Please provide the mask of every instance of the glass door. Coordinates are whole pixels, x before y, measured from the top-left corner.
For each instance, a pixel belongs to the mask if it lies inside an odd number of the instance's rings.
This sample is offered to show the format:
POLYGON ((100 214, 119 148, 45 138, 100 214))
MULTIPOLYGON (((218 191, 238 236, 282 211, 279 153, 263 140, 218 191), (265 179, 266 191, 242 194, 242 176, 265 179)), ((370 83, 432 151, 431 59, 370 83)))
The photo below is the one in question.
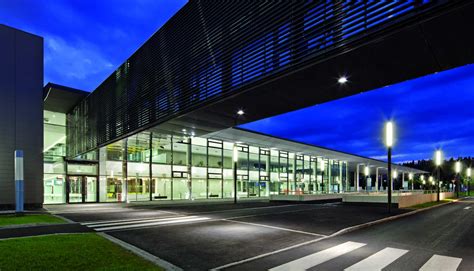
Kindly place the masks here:
POLYGON ((95 177, 89 176, 85 176, 84 178, 85 186, 84 184, 85 189, 85 193, 84 194, 85 198, 84 202, 97 202, 97 178, 95 177))
POLYGON ((83 202, 83 191, 82 176, 69 176, 68 179, 68 203, 72 203, 83 202))
POLYGON ((68 183, 67 202, 70 203, 96 202, 97 202, 97 177, 93 176, 68 176, 68 183))

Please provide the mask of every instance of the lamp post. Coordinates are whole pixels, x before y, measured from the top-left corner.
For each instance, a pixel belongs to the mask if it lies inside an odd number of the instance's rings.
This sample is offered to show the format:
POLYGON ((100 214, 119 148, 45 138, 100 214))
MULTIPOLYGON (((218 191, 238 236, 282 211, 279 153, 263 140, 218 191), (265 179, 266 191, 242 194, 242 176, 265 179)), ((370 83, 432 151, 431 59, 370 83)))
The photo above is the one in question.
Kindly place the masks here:
POLYGON ((233 172, 234 190, 234 204, 238 203, 237 202, 237 169, 238 155, 238 151, 237 146, 238 145, 234 144, 233 149, 233 172))
POLYGON ((414 184, 413 177, 413 173, 410 172, 408 176, 409 177, 409 181, 411 181, 411 185, 413 191, 414 189, 414 184))
POLYGON ((435 161, 437 168, 437 202, 441 201, 440 200, 440 170, 441 164, 442 154, 441 150, 436 150, 435 155, 435 161))
POLYGON ((391 189, 392 182, 391 161, 391 155, 393 143, 393 123, 390 121, 386 123, 385 128, 385 142, 387 149, 387 165, 388 171, 387 175, 388 181, 388 212, 391 213, 391 201, 392 187, 391 189))
POLYGON ((471 167, 467 168, 467 173, 466 171, 468 179, 468 185, 467 183, 468 189, 467 187, 468 196, 470 196, 470 186, 471 172, 471 168, 469 168, 471 167))
POLYGON ((455 165, 456 179, 456 197, 459 198, 460 181, 460 176, 461 168, 462 166, 460 161, 456 161, 455 165))

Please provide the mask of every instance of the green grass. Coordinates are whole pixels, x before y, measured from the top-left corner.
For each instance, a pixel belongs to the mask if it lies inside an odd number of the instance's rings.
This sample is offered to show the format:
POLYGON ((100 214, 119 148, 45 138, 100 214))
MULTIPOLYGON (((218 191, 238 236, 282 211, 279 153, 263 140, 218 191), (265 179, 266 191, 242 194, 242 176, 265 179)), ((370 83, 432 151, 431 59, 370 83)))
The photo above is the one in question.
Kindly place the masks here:
POLYGON ((431 202, 424 203, 416 205, 409 207, 411 209, 421 209, 426 208, 440 204, 446 203, 451 201, 453 200, 446 199, 444 200, 440 200, 440 202, 435 201, 431 202))
POLYGON ((13 215, 0 215, 0 227, 5 226, 11 225, 32 224, 51 224, 64 223, 65 221, 57 217, 47 214, 28 214, 24 215, 19 215, 21 216, 13 215))
POLYGON ((0 240, 0 270, 4 271, 9 270, 119 270, 164 270, 137 256, 102 237, 94 233, 84 233, 78 234, 56 235, 0 240))

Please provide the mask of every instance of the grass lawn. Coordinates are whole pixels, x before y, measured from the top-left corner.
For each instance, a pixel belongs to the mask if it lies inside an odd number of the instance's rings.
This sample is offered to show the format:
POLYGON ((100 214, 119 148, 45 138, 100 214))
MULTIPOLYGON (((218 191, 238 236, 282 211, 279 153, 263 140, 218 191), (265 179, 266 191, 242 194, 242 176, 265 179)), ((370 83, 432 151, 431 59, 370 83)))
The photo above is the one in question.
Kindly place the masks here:
POLYGON ((32 224, 47 224, 64 223, 65 221, 57 217, 47 214, 28 214, 19 216, 13 215, 0 215, 0 227, 9 225, 32 224))
POLYGON ((0 240, 0 270, 4 271, 9 270, 119 270, 164 270, 137 256, 104 238, 94 233, 84 233, 78 234, 56 235, 0 240))
POLYGON ((440 200, 440 202, 434 201, 416 205, 409 207, 411 209, 421 209, 433 206, 440 204, 446 203, 451 201, 453 200, 446 199, 444 200, 440 200))

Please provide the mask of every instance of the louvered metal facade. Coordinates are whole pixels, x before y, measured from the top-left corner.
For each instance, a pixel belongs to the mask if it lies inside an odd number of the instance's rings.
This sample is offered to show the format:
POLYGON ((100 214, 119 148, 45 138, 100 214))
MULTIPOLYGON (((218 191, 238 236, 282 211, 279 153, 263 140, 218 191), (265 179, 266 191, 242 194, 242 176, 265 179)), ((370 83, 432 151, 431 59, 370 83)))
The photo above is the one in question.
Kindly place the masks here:
POLYGON ((395 23, 401 23, 406 19, 445 1, 307 1, 300 0, 272 1, 191 0, 91 94, 74 108, 68 115, 67 143, 69 156, 74 156, 166 121, 205 105, 235 94, 255 84, 295 70, 332 53, 336 49, 349 48, 353 42, 367 37, 395 23))

